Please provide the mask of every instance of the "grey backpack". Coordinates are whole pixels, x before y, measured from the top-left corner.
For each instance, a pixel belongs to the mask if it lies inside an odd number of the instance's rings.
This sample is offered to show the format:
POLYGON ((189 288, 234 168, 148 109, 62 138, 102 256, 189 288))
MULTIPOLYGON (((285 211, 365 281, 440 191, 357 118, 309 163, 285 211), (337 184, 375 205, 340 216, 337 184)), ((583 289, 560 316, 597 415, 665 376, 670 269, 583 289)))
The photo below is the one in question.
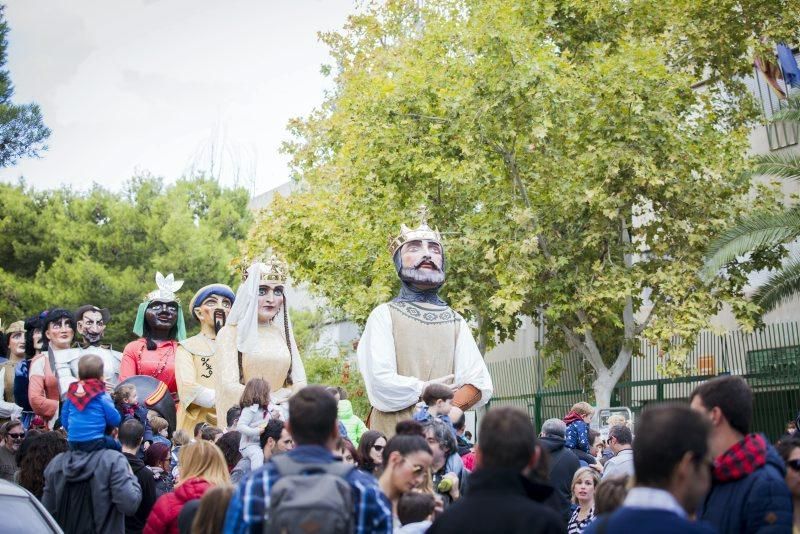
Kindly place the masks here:
POLYGON ((354 531, 352 490, 345 478, 354 467, 338 462, 323 464, 308 464, 297 462, 285 454, 271 458, 281 476, 271 489, 269 514, 264 526, 264 532, 270 534, 350 534, 354 531))

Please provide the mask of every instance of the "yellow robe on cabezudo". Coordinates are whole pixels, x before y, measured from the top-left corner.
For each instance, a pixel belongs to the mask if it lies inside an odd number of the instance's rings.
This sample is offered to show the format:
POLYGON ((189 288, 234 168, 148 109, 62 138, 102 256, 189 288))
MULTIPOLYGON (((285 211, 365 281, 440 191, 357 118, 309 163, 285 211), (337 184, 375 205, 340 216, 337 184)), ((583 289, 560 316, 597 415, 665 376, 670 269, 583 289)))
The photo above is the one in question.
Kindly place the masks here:
POLYGON ((216 385, 218 418, 223 418, 231 406, 239 404, 246 382, 254 378, 261 378, 267 381, 271 390, 271 400, 276 404, 286 403, 290 395, 306 385, 306 376, 302 360, 297 354, 290 355, 282 329, 274 324, 258 325, 259 349, 256 353, 241 353, 241 369, 239 365, 239 352, 237 348, 237 326, 229 324, 222 328, 217 336, 216 385), (286 379, 291 366, 292 386, 286 385, 286 379))
POLYGON ((216 341, 200 333, 194 336, 181 341, 175 356, 175 370, 178 393, 180 402, 177 415, 177 428, 187 431, 190 436, 194 435, 194 428, 196 424, 204 422, 212 426, 219 426, 215 402, 215 367, 216 341))

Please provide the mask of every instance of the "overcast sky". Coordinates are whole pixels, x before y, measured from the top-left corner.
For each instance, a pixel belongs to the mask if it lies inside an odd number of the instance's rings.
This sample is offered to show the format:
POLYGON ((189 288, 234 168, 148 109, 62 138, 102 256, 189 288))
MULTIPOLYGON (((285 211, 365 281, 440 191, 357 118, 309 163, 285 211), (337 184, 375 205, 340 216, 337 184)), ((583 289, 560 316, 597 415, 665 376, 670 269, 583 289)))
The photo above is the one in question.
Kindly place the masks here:
POLYGON ((96 182, 115 190, 136 172, 148 171, 171 182, 194 169, 207 169, 213 160, 225 184, 238 183, 259 194, 288 180, 287 158, 278 152, 281 141, 287 140, 286 125, 289 118, 306 115, 321 102, 329 81, 320 74, 320 66, 330 61, 326 47, 318 40, 317 32, 340 29, 355 8, 353 0, 10 0, 5 11, 10 28, 7 68, 15 85, 15 103, 37 102, 41 106, 46 125, 53 131, 42 159, 26 159, 10 169, 0 169, 0 181, 14 182, 21 176, 40 190, 66 184, 81 190, 96 182))

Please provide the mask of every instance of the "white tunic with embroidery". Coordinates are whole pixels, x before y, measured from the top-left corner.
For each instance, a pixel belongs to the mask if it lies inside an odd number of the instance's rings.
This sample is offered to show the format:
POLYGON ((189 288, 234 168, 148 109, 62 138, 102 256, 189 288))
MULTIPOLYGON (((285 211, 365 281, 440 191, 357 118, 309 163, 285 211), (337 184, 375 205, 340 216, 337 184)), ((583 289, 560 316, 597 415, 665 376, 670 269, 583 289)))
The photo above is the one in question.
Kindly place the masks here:
POLYGON ((371 422, 372 428, 393 434, 392 421, 401 417, 419 401, 425 382, 450 374, 455 374, 454 383, 459 386, 470 384, 481 391, 481 399, 474 407, 482 406, 491 398, 493 386, 487 367, 465 320, 449 307, 423 303, 392 302, 379 305, 370 315, 357 349, 359 368, 363 376, 374 416, 376 411, 385 413, 404 412, 382 423, 371 422))

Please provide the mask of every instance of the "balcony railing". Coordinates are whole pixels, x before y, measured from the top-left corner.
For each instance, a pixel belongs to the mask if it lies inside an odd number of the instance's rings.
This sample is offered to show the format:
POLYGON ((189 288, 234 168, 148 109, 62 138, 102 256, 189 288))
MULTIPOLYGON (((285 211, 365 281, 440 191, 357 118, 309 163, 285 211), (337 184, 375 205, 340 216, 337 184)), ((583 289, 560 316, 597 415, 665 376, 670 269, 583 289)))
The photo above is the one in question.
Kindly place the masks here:
MULTIPOLYGON (((780 98, 769 84, 764 75, 758 68, 754 66, 754 85, 753 90, 760 103, 764 118, 768 121, 778 111, 786 107, 785 99, 780 98)), ((798 144, 799 133, 797 123, 776 122, 772 123, 767 122, 765 125, 768 142, 770 150, 776 150, 798 144)), ((789 86, 782 78, 776 82, 787 96, 800 90, 789 86)), ((800 58, 800 54, 794 48, 795 58, 800 58)), ((777 58, 773 61, 781 68, 777 58)))

